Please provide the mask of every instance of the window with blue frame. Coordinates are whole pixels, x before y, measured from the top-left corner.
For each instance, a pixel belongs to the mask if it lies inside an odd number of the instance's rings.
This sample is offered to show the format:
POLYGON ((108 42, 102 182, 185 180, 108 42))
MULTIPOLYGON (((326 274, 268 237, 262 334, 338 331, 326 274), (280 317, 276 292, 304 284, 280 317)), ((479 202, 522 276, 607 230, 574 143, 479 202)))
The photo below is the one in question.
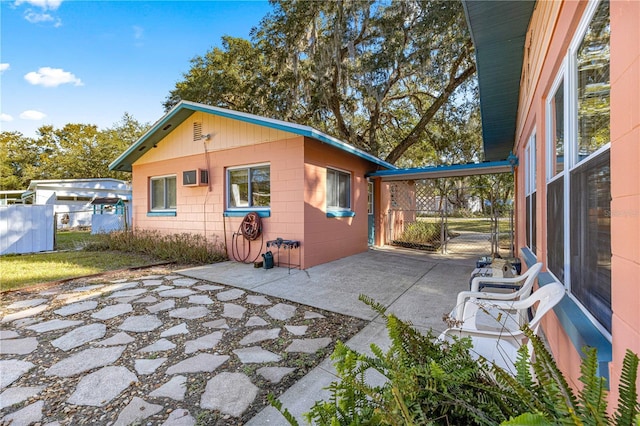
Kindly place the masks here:
POLYGON ((262 164, 260 165, 246 166, 227 169, 227 208, 231 210, 236 209, 243 209, 264 210, 270 208, 270 164, 262 164))
POLYGON ((176 210, 177 199, 176 190, 176 176, 174 175, 167 176, 153 177, 150 180, 150 212, 175 212, 176 210))
POLYGON ((343 171, 327 168, 327 175, 326 185, 327 189, 327 211, 347 211, 351 209, 351 174, 343 171))

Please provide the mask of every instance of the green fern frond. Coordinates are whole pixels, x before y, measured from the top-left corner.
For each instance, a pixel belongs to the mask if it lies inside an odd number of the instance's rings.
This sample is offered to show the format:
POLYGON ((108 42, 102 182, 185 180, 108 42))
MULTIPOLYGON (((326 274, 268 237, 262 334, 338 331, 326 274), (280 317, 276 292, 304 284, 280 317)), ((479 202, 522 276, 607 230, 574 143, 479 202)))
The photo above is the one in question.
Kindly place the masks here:
POLYGON ((582 361, 580 369, 581 375, 579 379, 584 385, 579 394, 580 403, 579 412, 581 418, 585 419, 585 423, 595 425, 603 425, 608 423, 607 408, 605 385, 605 379, 598 376, 598 369, 597 350, 594 348, 589 348, 585 347, 583 350, 585 357, 582 361))
POLYGON ((268 393, 267 398, 271 406, 278 410, 289 423, 292 426, 299 426, 299 424, 293 415, 286 408, 283 410, 282 402, 275 398, 274 394, 268 393))
POLYGON ((548 421, 542 414, 525 413, 513 418, 512 418, 500 424, 503 426, 554 426, 556 423, 548 421))
POLYGON ((638 355, 627 349, 623 362, 619 387, 618 407, 614 416, 617 425, 624 426, 640 425, 640 404, 638 401, 638 390, 636 386, 638 371, 639 360, 638 355))

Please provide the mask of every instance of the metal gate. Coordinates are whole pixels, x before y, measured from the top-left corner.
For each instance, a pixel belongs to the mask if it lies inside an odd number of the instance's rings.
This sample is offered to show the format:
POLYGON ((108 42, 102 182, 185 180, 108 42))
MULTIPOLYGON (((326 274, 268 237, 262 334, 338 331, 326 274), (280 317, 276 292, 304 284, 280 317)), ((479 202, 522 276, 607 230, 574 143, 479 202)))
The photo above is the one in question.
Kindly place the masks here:
POLYGON ((513 257, 513 200, 493 200, 482 195, 489 193, 486 188, 460 185, 461 181, 445 181, 441 179, 424 179, 426 180, 390 182, 388 187, 389 195, 389 208, 385 217, 386 237, 386 244, 450 254, 471 254, 481 256, 499 255, 503 257, 513 257))

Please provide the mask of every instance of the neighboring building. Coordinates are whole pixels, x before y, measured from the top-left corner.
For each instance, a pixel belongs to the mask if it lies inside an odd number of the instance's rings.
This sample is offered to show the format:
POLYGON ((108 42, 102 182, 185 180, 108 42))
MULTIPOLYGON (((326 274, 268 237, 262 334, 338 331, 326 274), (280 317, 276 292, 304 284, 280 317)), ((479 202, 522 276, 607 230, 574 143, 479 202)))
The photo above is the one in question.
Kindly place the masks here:
POLYGON ((133 229, 157 230, 166 233, 196 233, 225 244, 230 258, 249 262, 261 259, 259 255, 267 250, 266 242, 280 238, 299 242, 301 246, 285 253, 280 249, 281 260, 293 263, 304 269, 367 250, 373 221, 369 214, 373 187, 369 185, 365 174, 379 170, 395 169, 394 166, 310 127, 186 101, 182 101, 157 122, 145 134, 110 165, 111 170, 132 171, 134 216, 133 229), (258 212, 262 223, 262 233, 257 240, 248 240, 241 235, 240 225, 249 212, 258 212))
POLYGON ((583 346, 591 346, 599 349, 600 375, 611 378, 611 402, 615 403, 623 358, 627 348, 640 355, 640 2, 620 0, 602 1, 522 1, 490 2, 464 0, 465 10, 476 48, 486 159, 503 160, 511 150, 520 158, 516 173, 516 242, 526 263, 544 262, 547 270, 539 277, 540 286, 556 278, 566 286, 567 296, 543 322, 543 329, 557 363, 573 385, 579 388, 580 362, 583 346))
POLYGON ((62 228, 91 227, 92 217, 95 209, 91 203, 95 198, 117 198, 122 200, 129 218, 131 214, 130 208, 131 192, 131 186, 125 181, 109 178, 92 178, 90 179, 31 180, 27 190, 21 194, 22 202, 26 204, 45 205, 54 205, 54 210, 57 220, 57 227, 62 228))

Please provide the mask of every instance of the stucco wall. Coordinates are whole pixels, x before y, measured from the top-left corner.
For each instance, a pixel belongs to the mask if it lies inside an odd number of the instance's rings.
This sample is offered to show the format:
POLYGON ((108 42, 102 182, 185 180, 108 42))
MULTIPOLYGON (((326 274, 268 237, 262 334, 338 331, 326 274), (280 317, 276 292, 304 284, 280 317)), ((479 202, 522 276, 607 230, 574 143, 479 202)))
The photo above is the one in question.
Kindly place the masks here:
POLYGON ((367 181, 364 174, 371 171, 372 167, 371 163, 361 159, 346 155, 336 148, 305 138, 305 166, 304 175, 306 184, 304 192, 305 205, 304 214, 305 244, 304 252, 305 256, 305 268, 368 250, 367 233, 368 220, 367 213, 367 181), (351 173, 351 208, 356 214, 352 217, 327 217, 326 198, 326 173, 327 167, 351 173))
MULTIPOLYGON (((640 3, 626 0, 611 0, 611 185, 612 305, 613 313, 612 338, 613 361, 610 366, 611 388, 610 402, 614 405, 623 356, 626 348, 640 354, 640 166, 640 60, 640 32, 638 21, 640 14, 640 3)), ((518 120, 516 150, 521 161, 516 177, 517 199, 516 218, 517 222, 516 243, 518 247, 525 247, 525 224, 524 149, 531 133, 535 129, 537 137, 537 254, 537 259, 546 262, 547 256, 546 238, 547 228, 545 151, 546 137, 545 103, 587 3, 566 1, 559 5, 539 4, 534 13, 525 46, 532 49, 525 57, 518 120)), ((575 388, 580 388, 579 376, 580 354, 552 311, 543 322, 544 331, 557 362, 575 388)))

